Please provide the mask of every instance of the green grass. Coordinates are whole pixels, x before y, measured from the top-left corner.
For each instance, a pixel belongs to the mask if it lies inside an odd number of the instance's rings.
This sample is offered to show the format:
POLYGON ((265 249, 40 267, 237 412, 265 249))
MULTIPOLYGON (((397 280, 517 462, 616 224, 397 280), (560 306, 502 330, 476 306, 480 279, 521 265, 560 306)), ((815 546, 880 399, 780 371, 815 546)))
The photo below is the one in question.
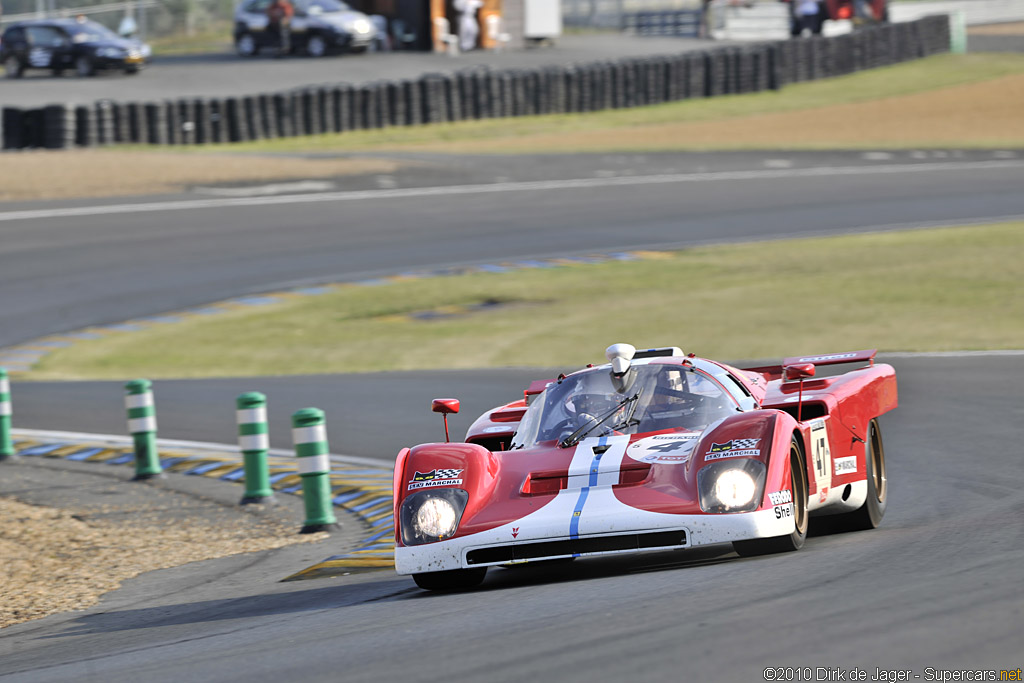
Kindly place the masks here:
MULTIPOLYGON (((684 101, 648 107, 581 114, 536 116, 360 131, 303 138, 290 138, 239 144, 203 147, 200 151, 255 152, 305 152, 397 150, 425 145, 473 143, 473 152, 488 153, 488 143, 532 136, 589 131, 607 131, 610 140, 614 140, 617 131, 669 123, 738 120, 759 114, 794 112, 836 105, 871 101, 985 81, 1024 72, 1024 54, 971 54, 967 55, 942 55, 895 66, 862 72, 849 76, 791 85, 781 91, 684 101)), ((518 149, 523 152, 538 152, 528 141, 518 149)), ((693 148, 708 148, 706 141, 694 141, 693 148)), ((498 151, 508 153, 508 147, 502 146, 498 151)))
POLYGON ((156 58, 173 55, 201 54, 233 52, 232 25, 231 21, 223 21, 190 36, 180 33, 154 38, 148 41, 156 58))
POLYGON ((256 310, 249 308, 77 343, 46 357, 30 378, 202 377, 345 372, 434 368, 576 365, 600 361, 607 344, 623 341, 640 346, 678 345, 687 351, 718 358, 766 358, 867 348, 915 351, 1020 348, 1024 337, 1024 285, 1019 275, 1024 249, 1024 222, 993 225, 695 248, 644 260, 404 281, 374 287, 344 286, 318 297, 300 296, 256 310), (409 312, 450 309, 462 313, 428 321, 409 318, 409 312), (465 307, 489 301, 503 304, 468 313, 465 307))

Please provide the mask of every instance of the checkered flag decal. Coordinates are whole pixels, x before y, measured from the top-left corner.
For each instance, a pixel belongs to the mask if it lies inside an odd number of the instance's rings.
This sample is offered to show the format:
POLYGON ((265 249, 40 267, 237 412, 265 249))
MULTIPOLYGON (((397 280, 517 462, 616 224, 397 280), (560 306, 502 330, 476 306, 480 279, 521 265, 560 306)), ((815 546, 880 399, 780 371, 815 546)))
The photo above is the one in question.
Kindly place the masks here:
POLYGON ((457 478, 459 474, 464 470, 461 469, 436 469, 435 479, 448 479, 457 478))
POLYGON ((732 450, 739 450, 752 449, 756 448, 760 440, 761 439, 752 439, 748 438, 746 439, 734 439, 732 450))

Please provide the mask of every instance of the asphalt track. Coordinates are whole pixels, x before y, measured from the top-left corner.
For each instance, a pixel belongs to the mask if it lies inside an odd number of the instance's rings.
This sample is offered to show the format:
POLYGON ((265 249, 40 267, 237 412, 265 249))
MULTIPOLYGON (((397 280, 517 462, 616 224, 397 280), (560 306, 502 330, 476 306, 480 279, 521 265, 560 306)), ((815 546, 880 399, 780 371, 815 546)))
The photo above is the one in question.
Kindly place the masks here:
MULTIPOLYGON (((726 548, 616 560, 579 560, 569 568, 496 570, 476 593, 431 596, 387 571, 295 584, 277 584, 285 568, 260 562, 211 564, 143 576, 94 609, 5 629, 0 641, 0 676, 4 681, 111 680, 524 680, 762 680, 765 667, 842 667, 848 681, 851 667, 907 670, 928 681, 928 670, 1018 669, 1023 589, 1019 578, 1024 547, 1019 385, 1024 355, 891 358, 898 371, 902 407, 882 420, 889 460, 890 505, 881 529, 842 536, 816 536, 797 554, 740 561, 726 548)), ((706 175, 699 180, 366 199, 8 220, 0 220, 1 334, 6 344, 90 324, 161 312, 292 281, 353 277, 456 263, 648 246, 844 232, 1023 215, 1022 166, 1012 159, 781 155, 697 158, 671 155, 621 159, 608 170, 706 175), (713 172, 779 170, 815 167, 816 174, 714 176, 713 172)), ((265 389, 278 416, 271 427, 275 445, 287 446, 282 416, 310 403, 328 410, 333 451, 388 459, 400 445, 440 437, 440 421, 426 410, 427 398, 445 393, 466 399, 464 428, 478 410, 515 396, 525 382, 547 373, 513 369, 474 373, 416 373, 373 376, 160 382, 157 387, 162 437, 232 441, 231 400, 240 390, 265 389)), ((118 432, 122 427, 121 391, 116 383, 15 384, 16 426, 118 432)), ((554 159, 530 177, 594 178, 612 159, 554 159)), ((465 161, 466 174, 486 180, 488 165, 465 161)), ((511 183, 532 169, 525 163, 505 171, 511 183)), ((455 164, 448 184, 465 183, 455 164)), ((613 340, 595 339, 595 356, 613 340)), ((417 184, 398 176, 398 188, 417 184)))

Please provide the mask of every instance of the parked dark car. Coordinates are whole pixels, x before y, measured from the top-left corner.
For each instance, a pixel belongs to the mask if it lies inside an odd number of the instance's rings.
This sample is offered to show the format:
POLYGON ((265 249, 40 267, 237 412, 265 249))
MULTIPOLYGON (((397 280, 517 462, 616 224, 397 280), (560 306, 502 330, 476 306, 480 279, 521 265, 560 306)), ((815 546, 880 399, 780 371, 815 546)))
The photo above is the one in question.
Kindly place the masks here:
POLYGON ((148 48, 137 41, 120 37, 109 29, 93 21, 81 19, 42 19, 17 22, 6 27, 0 40, 0 60, 8 77, 14 78, 21 77, 26 69, 49 69, 58 77, 66 70, 74 70, 79 76, 90 76, 99 70, 120 70, 128 74, 137 73, 145 64, 148 48))
MULTIPOLYGON (((364 53, 376 37, 376 30, 367 16, 338 0, 294 0, 294 16, 291 22, 291 52, 303 51, 308 55, 316 57, 344 51, 364 53)), ((277 35, 268 29, 267 9, 272 0, 246 0, 237 7, 235 14, 234 40, 238 54, 242 56, 255 56, 262 48, 278 48, 277 35)))

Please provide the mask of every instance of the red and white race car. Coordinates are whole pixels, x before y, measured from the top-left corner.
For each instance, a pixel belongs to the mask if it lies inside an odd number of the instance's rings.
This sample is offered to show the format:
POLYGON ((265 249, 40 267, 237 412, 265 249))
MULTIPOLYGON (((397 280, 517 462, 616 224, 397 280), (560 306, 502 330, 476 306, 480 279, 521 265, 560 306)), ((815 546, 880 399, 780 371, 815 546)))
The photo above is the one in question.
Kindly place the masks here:
MULTIPOLYGON (((832 529, 868 529, 880 524, 887 498, 884 450, 877 418, 897 406, 897 382, 892 366, 874 363, 875 350, 785 359, 780 365, 742 369, 686 354, 676 347, 639 351, 627 344, 614 344, 606 352, 609 363, 531 385, 524 398, 483 414, 469 429, 466 443, 431 443, 400 451, 395 468, 395 565, 399 574, 411 574, 420 587, 439 590, 472 587, 482 582, 488 566, 617 553, 629 553, 731 543, 740 556, 796 550, 804 544, 810 516, 830 515, 832 529), (828 377, 815 377, 815 367, 857 363, 857 368, 828 377)), ((436 399, 432 410, 446 414, 459 411, 457 399, 436 399)))

